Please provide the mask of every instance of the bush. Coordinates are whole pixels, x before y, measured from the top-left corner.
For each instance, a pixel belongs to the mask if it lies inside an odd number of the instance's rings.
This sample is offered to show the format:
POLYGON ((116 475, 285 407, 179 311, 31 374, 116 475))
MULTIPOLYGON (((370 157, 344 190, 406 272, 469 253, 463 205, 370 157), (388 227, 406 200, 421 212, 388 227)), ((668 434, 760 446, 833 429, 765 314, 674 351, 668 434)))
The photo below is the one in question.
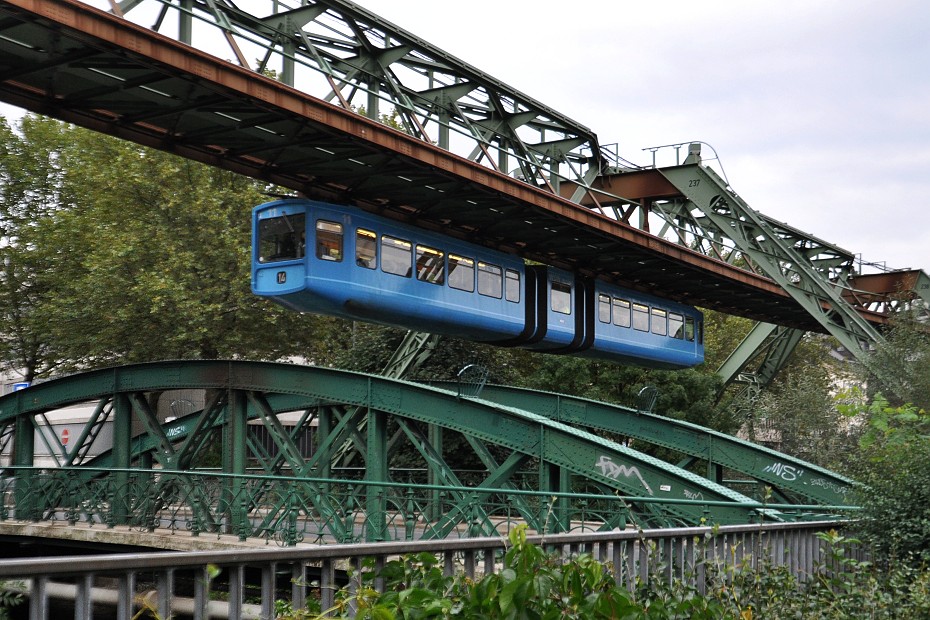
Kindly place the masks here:
MULTIPOLYGON (((909 404, 892 408, 880 394, 865 409, 867 427, 860 441, 860 461, 855 467, 854 477, 861 483, 856 501, 863 509, 860 527, 861 534, 875 554, 876 560, 885 563, 904 561, 913 566, 922 566, 930 562, 930 513, 927 509, 930 504, 930 414, 909 404)), ((859 413, 863 408, 855 405, 844 409, 848 415, 859 413)))
POLYGON ((279 620, 332 617, 380 620, 432 618, 516 618, 539 619, 572 618, 614 618, 622 620, 840 620, 916 618, 930 617, 930 573, 901 564, 882 571, 848 556, 849 545, 858 543, 831 531, 820 536, 827 550, 827 560, 808 581, 801 582, 784 567, 772 567, 759 558, 755 569, 748 555, 744 563, 726 568, 717 564, 706 566, 707 585, 705 594, 679 579, 669 582, 661 566, 646 579, 638 580, 631 591, 615 585, 610 566, 583 554, 566 561, 527 543, 523 529, 511 533, 512 546, 504 556, 501 571, 473 581, 461 574, 446 576, 433 554, 420 554, 387 563, 380 575, 386 588, 382 594, 372 589, 373 572, 363 572, 361 587, 341 590, 328 616, 307 612, 278 615, 279 620))

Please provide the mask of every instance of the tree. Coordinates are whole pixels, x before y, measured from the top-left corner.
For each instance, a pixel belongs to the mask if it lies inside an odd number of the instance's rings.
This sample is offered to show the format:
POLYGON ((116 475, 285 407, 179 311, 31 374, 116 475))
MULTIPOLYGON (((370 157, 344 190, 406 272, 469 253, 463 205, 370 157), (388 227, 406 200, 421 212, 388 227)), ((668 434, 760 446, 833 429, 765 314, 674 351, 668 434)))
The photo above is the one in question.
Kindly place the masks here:
POLYGON ((705 334, 705 365, 708 371, 715 372, 751 330, 755 324, 752 320, 711 310, 703 310, 704 314, 705 334))
POLYGON ((42 222, 53 215, 61 206, 62 171, 59 158, 62 148, 69 141, 70 131, 61 123, 33 116, 25 116, 16 132, 0 117, 0 325, 0 369, 6 373, 19 372, 27 382, 54 373, 60 365, 61 355, 47 338, 48 320, 41 310, 56 296, 58 282, 54 268, 56 249, 44 242, 42 222))
MULTIPOLYGON (((305 317, 250 294, 250 208, 266 199, 263 186, 244 177, 48 120, 26 115, 22 122, 22 153, 33 153, 32 160, 53 162, 52 184, 39 174, 15 177, 3 187, 28 203, 16 211, 20 219, 4 218, 16 225, 15 235, 5 231, 8 273, 30 273, 24 285, 5 287, 2 313, 20 312, 22 326, 29 327, 50 360, 35 373, 48 373, 53 368, 84 369, 97 366, 159 359, 233 357, 276 359, 293 355, 316 360, 333 322, 317 317, 305 317), (43 128, 51 137, 46 144, 33 137, 32 127, 43 128)), ((23 366, 29 356, 12 354, 7 343, 5 357, 9 365, 23 366)), ((11 326, 4 327, 4 343, 15 340, 11 326)))
POLYGON ((924 569, 930 558, 930 520, 927 516, 927 507, 930 502, 930 413, 913 405, 893 406, 879 393, 868 405, 861 398, 841 407, 845 414, 857 418, 866 418, 865 431, 860 440, 860 457, 853 473, 860 484, 857 500, 864 510, 858 525, 865 539, 871 546, 880 561, 887 563, 894 560, 902 560, 924 569))
POLYGON ((743 430, 750 441, 764 443, 776 449, 830 469, 847 470, 850 459, 855 458, 856 429, 838 412, 834 395, 842 378, 846 376, 845 368, 829 356, 834 340, 810 333, 801 340, 787 364, 773 381, 752 403, 752 410, 743 430))
POLYGON ((873 393, 878 392, 887 395, 888 400, 897 406, 909 403, 921 408, 930 410, 930 325, 920 319, 921 314, 914 310, 894 316, 889 327, 884 333, 885 341, 878 346, 872 356, 871 363, 875 366, 884 370, 881 376, 894 378, 886 384, 876 377, 865 377, 873 393))

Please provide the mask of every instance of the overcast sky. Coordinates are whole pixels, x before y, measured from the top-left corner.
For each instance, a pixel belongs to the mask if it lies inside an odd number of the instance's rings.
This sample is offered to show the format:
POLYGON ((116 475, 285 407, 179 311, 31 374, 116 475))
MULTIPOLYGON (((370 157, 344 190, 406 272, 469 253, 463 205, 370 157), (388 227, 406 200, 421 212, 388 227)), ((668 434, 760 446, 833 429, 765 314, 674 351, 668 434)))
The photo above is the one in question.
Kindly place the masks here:
POLYGON ((464 3, 429 0, 356 0, 359 4, 594 130, 602 144, 619 143, 620 155, 639 165, 652 162, 646 147, 701 140, 715 148, 731 186, 755 209, 873 262, 885 262, 889 267, 930 269, 930 29, 930 3, 926 0, 790 0, 634 1, 578 0, 567 2, 508 0, 470 0, 464 3))
POLYGON ((433 0, 356 0, 359 4, 594 130, 602 144, 619 143, 620 154, 637 164, 650 163, 646 147, 697 140, 713 145, 732 186, 753 208, 873 262, 886 262, 889 267, 930 269, 930 3, 926 0, 793 0, 633 1, 583 0, 563 2, 492 0, 446 3, 433 0))

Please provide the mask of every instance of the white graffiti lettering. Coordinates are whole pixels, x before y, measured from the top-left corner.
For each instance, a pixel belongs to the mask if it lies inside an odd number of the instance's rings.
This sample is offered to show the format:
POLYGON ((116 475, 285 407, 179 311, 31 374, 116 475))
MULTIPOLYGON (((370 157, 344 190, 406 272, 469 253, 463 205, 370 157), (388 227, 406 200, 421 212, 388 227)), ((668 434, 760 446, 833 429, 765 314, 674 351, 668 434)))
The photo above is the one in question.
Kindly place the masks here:
POLYGON ((812 478, 810 484, 813 486, 825 488, 837 494, 845 496, 850 491, 850 487, 840 485, 834 482, 821 478, 812 478))
POLYGON ((784 480, 790 482, 798 480, 804 473, 803 469, 796 468, 797 467, 776 462, 762 469, 766 473, 771 473, 784 480))
POLYGON ((683 492, 686 498, 690 500, 703 500, 704 498, 702 492, 695 492, 688 489, 684 489, 683 492))
POLYGON ((602 475, 617 480, 621 475, 627 478, 631 478, 635 477, 642 485, 650 495, 654 495, 653 491, 646 481, 644 480, 637 467, 633 466, 619 465, 615 463, 607 456, 601 456, 596 465, 600 470, 602 475))

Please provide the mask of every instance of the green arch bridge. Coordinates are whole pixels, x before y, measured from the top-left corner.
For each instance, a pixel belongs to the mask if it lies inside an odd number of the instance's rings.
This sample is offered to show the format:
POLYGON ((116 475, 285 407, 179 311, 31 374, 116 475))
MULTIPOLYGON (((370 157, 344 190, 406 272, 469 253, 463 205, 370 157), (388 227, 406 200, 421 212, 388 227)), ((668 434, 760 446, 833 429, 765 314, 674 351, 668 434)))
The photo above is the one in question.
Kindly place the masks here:
POLYGON ((312 366, 244 361, 177 361, 125 366, 62 377, 0 398, 3 502, 0 519, 96 524, 153 531, 162 528, 272 539, 283 545, 297 542, 407 539, 498 534, 517 521, 541 532, 714 523, 724 524, 823 518, 853 509, 850 480, 792 457, 704 428, 633 409, 573 397, 514 388, 453 383, 434 386, 312 366), (649 445, 663 448, 681 462, 667 463, 637 449, 649 445), (67 416, 80 405, 84 416, 67 416))

